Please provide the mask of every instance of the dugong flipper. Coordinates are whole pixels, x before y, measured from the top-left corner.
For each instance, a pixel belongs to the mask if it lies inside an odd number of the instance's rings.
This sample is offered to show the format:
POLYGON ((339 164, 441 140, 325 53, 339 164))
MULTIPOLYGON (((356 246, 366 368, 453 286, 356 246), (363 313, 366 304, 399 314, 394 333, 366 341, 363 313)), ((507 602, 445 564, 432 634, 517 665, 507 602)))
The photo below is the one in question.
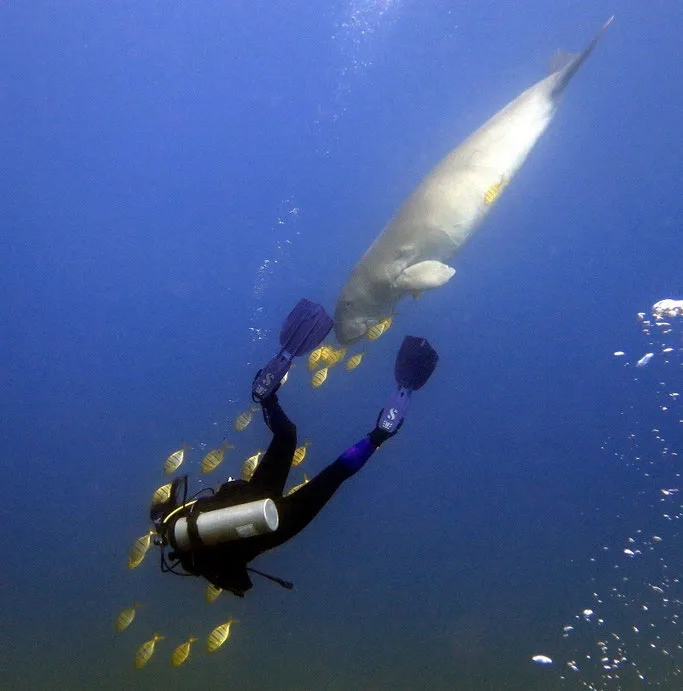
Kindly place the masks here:
POLYGON ((478 227, 503 189, 517 172, 554 116, 560 96, 569 81, 592 51, 612 19, 611 17, 581 54, 565 56, 560 62, 556 60, 551 74, 525 91, 495 115, 441 161, 422 181, 354 268, 337 302, 335 313, 335 332, 340 343, 346 344, 362 338, 373 324, 392 313, 396 302, 406 295, 416 295, 424 290, 441 286, 456 272, 446 263, 478 227))

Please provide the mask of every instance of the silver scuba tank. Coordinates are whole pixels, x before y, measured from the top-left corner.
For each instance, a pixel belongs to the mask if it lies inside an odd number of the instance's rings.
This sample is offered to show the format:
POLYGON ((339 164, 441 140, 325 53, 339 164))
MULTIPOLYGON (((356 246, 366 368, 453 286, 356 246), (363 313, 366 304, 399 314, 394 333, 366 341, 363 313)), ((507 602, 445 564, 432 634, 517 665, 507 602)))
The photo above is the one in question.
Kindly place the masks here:
MULTIPOLYGON (((243 504, 201 513, 196 520, 197 532, 202 543, 208 546, 230 541, 274 532, 280 523, 276 504, 268 498, 243 504)), ((174 542, 180 550, 189 550, 192 546, 187 523, 187 519, 184 517, 177 520, 173 529, 174 542)))

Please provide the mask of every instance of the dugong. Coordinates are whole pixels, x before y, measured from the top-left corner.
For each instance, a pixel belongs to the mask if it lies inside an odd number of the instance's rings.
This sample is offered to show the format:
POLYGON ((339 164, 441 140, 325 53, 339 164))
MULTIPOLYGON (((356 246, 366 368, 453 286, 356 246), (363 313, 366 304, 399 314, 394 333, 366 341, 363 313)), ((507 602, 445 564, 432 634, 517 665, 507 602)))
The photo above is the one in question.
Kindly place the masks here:
POLYGON ((348 344, 362 338, 375 323, 391 314, 397 302, 406 295, 419 295, 422 291, 444 285, 456 273, 446 262, 456 253, 479 226, 502 190, 521 167, 533 147, 552 120, 565 87, 592 51, 614 17, 611 17, 581 54, 558 54, 548 76, 529 88, 501 110, 445 157, 420 183, 354 268, 339 297, 335 311, 335 333, 340 344, 348 344))

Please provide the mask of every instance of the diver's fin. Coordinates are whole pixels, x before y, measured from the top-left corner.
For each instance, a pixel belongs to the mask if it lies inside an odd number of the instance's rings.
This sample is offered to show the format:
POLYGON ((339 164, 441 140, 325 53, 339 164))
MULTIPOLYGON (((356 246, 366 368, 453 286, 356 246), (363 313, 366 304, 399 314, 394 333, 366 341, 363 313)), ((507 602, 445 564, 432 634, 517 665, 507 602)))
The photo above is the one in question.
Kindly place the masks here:
POLYGON ((421 388, 428 380, 434 371, 438 360, 438 354, 425 338, 406 336, 397 355, 395 366, 395 378, 398 386, 389 398, 378 417, 377 428, 390 436, 396 433, 402 424, 406 413, 412 392, 421 388))
POLYGON ((333 327, 333 320, 327 313, 322 305, 303 298, 297 304, 288 316, 282 326, 280 333, 280 344, 283 350, 294 357, 303 355, 311 351, 321 343, 333 327))
POLYGON ((438 361, 438 354, 425 338, 411 336, 406 336, 403 341, 398 353, 395 364, 395 378, 398 385, 411 390, 419 390, 428 380, 434 371, 438 361))
POLYGON ((395 287, 403 291, 420 291, 439 287, 445 284, 455 273, 455 269, 441 262, 434 260, 426 260, 409 266, 400 273, 395 282, 395 287))
POLYGON ((304 355, 319 345, 325 338, 333 327, 333 320, 327 313, 322 305, 303 298, 297 304, 285 320, 280 331, 280 352, 257 374, 252 387, 252 396, 254 400, 261 400, 269 396, 279 388, 281 381, 290 368, 293 357, 304 355))

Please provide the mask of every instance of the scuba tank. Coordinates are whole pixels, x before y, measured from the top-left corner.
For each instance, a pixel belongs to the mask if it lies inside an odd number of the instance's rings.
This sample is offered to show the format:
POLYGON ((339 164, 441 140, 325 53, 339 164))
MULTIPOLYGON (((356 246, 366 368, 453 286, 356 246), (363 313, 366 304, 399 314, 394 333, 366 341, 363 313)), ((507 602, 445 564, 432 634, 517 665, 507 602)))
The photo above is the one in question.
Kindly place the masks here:
POLYGON ((210 546, 225 542, 274 532, 280 523, 276 506, 272 499, 267 498, 251 502, 204 512, 196 512, 190 511, 187 517, 181 517, 173 524, 169 534, 169 542, 177 549, 184 551, 190 550, 197 540, 201 545, 210 546))
POLYGON ((279 518, 276 504, 269 498, 249 501, 248 483, 239 480, 226 482, 211 499, 187 499, 187 475, 173 480, 168 500, 162 503, 152 505, 150 514, 159 534, 159 545, 170 545, 173 549, 186 552, 201 546, 214 546, 222 543, 274 532, 278 528, 279 518))
MULTIPOLYGON (((274 532, 279 526, 279 517, 276 505, 271 498, 248 501, 243 501, 250 498, 249 483, 242 480, 228 481, 221 486, 214 496, 201 502, 195 498, 187 499, 187 475, 173 480, 168 500, 151 505, 150 516, 158 532, 155 542, 161 549, 161 571, 181 576, 205 575, 195 569, 195 556, 201 553, 203 547, 219 546, 223 543, 274 532), (167 562, 166 548, 170 546, 174 550, 167 554, 172 563, 167 562), (200 505, 208 510, 198 510, 200 505)), ((288 589, 294 588, 292 583, 244 565, 246 578, 249 584, 245 590, 251 587, 246 571, 254 572, 288 589)), ((245 594, 229 588, 238 596, 245 594)))

